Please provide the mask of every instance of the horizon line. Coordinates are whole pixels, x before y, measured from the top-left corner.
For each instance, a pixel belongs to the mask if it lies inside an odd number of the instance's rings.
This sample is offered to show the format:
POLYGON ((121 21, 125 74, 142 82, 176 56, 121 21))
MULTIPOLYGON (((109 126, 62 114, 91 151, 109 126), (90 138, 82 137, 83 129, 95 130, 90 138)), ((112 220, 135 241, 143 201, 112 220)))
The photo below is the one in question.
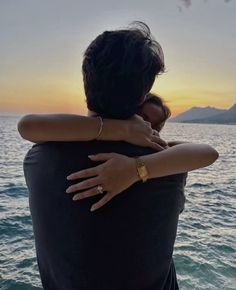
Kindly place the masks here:
MULTIPOLYGON (((74 113, 65 112, 61 111, 61 112, 56 111, 46 112, 38 111, 40 112, 34 112, 32 113, 32 111, 30 112, 19 112, 9 111, 3 112, 5 111, 0 111, 0 116, 3 117, 11 117, 9 116, 15 117, 19 117, 28 114, 63 114, 76 114, 73 112, 74 113)), ((181 114, 186 112, 194 108, 198 108, 202 109, 207 108, 211 108, 225 110, 227 111, 228 110, 235 105, 236 105, 236 102, 234 103, 226 109, 219 107, 215 107, 214 105, 200 106, 194 106, 190 107, 185 110, 180 112, 173 117, 169 118, 171 119, 176 117, 181 114)), ((78 115, 82 115, 83 116, 87 114, 82 114, 78 112, 78 115)))

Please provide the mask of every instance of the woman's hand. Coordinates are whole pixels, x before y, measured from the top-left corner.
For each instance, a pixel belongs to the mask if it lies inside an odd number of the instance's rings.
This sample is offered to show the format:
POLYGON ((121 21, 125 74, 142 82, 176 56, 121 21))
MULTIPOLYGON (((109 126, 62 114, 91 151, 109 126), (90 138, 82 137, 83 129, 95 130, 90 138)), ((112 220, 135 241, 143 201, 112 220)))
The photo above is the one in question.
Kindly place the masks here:
POLYGON ((105 204, 115 196, 129 187, 134 183, 139 180, 136 169, 136 164, 135 159, 127 156, 115 153, 103 153, 95 155, 90 155, 89 158, 94 161, 107 161, 95 167, 79 171, 68 176, 67 179, 70 180, 74 180, 80 178, 90 178, 86 180, 71 186, 67 188, 66 192, 71 193, 75 192, 79 190, 85 190, 85 191, 74 195, 72 200, 78 200, 99 194, 101 194, 97 188, 100 185, 105 193, 105 194, 97 203, 93 204, 90 210, 92 211, 101 207, 105 204))
POLYGON ((127 130, 123 130, 124 134, 124 136, 123 140, 130 143, 144 147, 150 147, 159 151, 163 150, 167 145, 165 141, 160 138, 159 133, 158 131, 152 129, 151 124, 152 123, 143 120, 143 118, 137 115, 134 115, 133 117, 128 120, 124 121, 124 126, 126 126, 127 130))

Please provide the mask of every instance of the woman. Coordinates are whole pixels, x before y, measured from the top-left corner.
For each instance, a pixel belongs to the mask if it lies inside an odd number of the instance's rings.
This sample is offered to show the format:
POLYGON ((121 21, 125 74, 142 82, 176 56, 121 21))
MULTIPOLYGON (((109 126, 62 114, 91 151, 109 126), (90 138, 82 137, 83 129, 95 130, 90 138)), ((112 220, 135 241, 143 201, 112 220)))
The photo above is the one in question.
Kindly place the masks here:
POLYGON ((160 132, 164 126, 167 119, 171 117, 171 112, 169 108, 161 97, 156 95, 152 93, 148 93, 144 102, 137 113, 146 121, 151 123, 152 128, 160 132))
MULTIPOLYGON (((218 157, 217 151, 210 146, 205 144, 194 144, 176 141, 167 143, 159 137, 159 133, 170 116, 171 112, 160 97, 149 93, 137 113, 139 114, 128 120, 120 120, 104 119, 100 125, 98 119, 93 116, 85 117, 85 116, 61 114, 55 115, 28 115, 22 118, 18 125, 19 132, 23 138, 36 143, 51 141, 87 141, 95 139, 100 140, 108 140, 117 141, 122 140, 137 145, 154 148, 160 152, 140 157, 145 166, 148 173, 148 178, 154 178, 186 172, 207 166, 213 163, 218 157)), ((102 192, 107 192, 97 203, 92 206, 91 210, 98 209, 110 200, 116 195, 123 191, 134 183, 140 180, 140 176, 137 174, 136 159, 119 154, 113 153, 103 154, 88 157, 94 161, 106 161, 96 167, 71 174, 67 179, 72 180, 79 178, 89 178, 87 180, 71 186, 67 189, 66 193, 73 193, 79 190, 85 190, 84 192, 74 195, 73 200, 77 200, 99 194, 97 189, 99 185, 102 192), (116 176, 120 176, 118 181, 116 176)))

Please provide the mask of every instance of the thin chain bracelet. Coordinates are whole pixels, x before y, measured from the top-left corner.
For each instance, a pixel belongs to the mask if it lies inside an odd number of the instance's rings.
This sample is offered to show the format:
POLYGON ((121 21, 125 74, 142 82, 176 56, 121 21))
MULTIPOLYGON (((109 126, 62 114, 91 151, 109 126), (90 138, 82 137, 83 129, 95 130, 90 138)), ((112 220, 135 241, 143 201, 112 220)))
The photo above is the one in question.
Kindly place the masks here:
POLYGON ((98 139, 100 136, 102 132, 104 122, 103 124, 103 121, 102 117, 98 116, 97 118, 101 119, 100 120, 100 127, 97 137, 96 136, 95 140, 99 140, 98 139))

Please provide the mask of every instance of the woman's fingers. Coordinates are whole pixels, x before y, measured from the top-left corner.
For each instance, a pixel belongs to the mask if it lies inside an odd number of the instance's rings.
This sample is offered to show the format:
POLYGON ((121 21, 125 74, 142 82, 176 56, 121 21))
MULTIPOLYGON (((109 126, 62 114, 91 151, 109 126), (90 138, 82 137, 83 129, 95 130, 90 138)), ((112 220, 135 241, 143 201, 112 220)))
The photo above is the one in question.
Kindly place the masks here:
POLYGON ((97 187, 95 187, 93 188, 88 190, 84 192, 80 193, 74 195, 73 198, 74 201, 83 199, 89 197, 100 194, 102 193, 98 192, 97 187))
POLYGON ((151 128, 151 122, 148 121, 144 121, 143 119, 143 121, 147 126, 151 128))
POLYGON ((167 147, 167 144, 164 140, 157 136, 153 135, 151 138, 151 141, 156 143, 160 145, 165 147, 166 145, 167 147))
POLYGON ((104 205, 114 197, 114 195, 110 193, 106 193, 108 194, 105 194, 103 198, 100 199, 97 203, 93 204, 91 208, 90 207, 90 211, 93 211, 103 206, 104 205))
POLYGON ((158 136, 160 136, 158 131, 153 129, 152 131, 152 135, 160 137, 158 136))
POLYGON ((88 156, 91 160, 96 161, 106 161, 114 157, 115 155, 115 153, 101 153, 94 155, 90 155, 88 156))
MULTIPOLYGON (((73 173, 68 176, 67 175, 67 180, 72 180, 82 178, 90 177, 98 175, 99 170, 101 167, 101 165, 87 169, 81 170, 77 172, 73 173)), ((106 161, 112 158, 117 154, 115 153, 99 153, 101 154, 91 155, 87 156, 92 160, 95 161, 106 161)))
MULTIPOLYGON (((95 195, 100 194, 97 189, 97 187, 96 187, 94 188, 93 188, 84 192, 74 195, 73 200, 75 201, 90 197, 95 195)), ((90 211, 93 211, 103 206, 115 196, 110 193, 108 193, 104 195, 97 203, 93 204, 91 208, 90 207, 90 211)))
POLYGON ((94 177, 96 178, 91 178, 81 182, 68 187, 66 190, 66 193, 70 193, 80 190, 90 188, 99 184, 100 184, 99 181, 99 177, 94 177))
POLYGON ((150 141, 148 141, 147 146, 156 150, 157 151, 161 151, 165 149, 160 145, 154 142, 150 141))
POLYGON ((82 178, 90 177, 98 175, 98 170, 99 172, 100 165, 95 167, 94 167, 78 171, 78 172, 73 173, 68 176, 67 175, 67 180, 72 180, 82 178))

